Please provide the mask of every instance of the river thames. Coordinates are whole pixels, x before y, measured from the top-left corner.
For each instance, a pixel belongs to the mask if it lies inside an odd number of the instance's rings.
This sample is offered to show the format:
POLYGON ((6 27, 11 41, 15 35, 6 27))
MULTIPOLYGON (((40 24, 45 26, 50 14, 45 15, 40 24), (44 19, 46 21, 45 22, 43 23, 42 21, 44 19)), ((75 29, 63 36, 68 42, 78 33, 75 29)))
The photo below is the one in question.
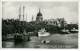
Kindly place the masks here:
POLYGON ((5 48, 78 48, 78 33, 73 33, 75 34, 65 34, 63 35, 59 34, 55 34, 45 37, 37 37, 33 36, 29 38, 32 40, 28 41, 22 42, 17 43, 13 41, 2 41, 2 47, 5 48), (48 43, 42 43, 42 40, 46 40, 51 42, 48 43))

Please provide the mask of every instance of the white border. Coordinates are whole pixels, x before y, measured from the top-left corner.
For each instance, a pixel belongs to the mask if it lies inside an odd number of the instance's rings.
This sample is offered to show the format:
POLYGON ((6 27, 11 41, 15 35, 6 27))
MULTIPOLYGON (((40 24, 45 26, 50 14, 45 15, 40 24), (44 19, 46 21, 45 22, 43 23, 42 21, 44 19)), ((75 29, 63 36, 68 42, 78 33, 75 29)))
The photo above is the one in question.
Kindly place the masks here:
POLYGON ((48 1, 48 2, 52 1, 63 2, 71 2, 80 1, 78 0, 0 0, 3 1, 33 1, 31 2, 38 1, 42 1, 43 2, 48 1))
MULTIPOLYGON (((18 48, 20 49, 16 48, 17 49, 13 48, 15 49, 8 48, 4 49, 4 48, 0 50, 1 51, 17 51, 17 50, 21 51, 25 50, 24 51, 28 50, 26 51, 51 51, 49 50, 54 51, 54 50, 57 51, 76 51, 80 49, 80 48, 78 49, 37 49, 33 48, 33 49, 28 48, 30 49, 26 48, 18 48)), ((2 48, 2 40, 1 42, 2 38, 2 34, 1 36, 2 32, 1 34, 2 30, 2 19, 1 21, 2 17, 2 8, 1 10, 2 6, 2 1, 34 1, 32 0, 1 0, 0 5, 0 29, 1 27, 0 32, 0 48, 2 48)), ((80 1, 78 0, 33 0, 36 1, 42 1, 42 2, 46 1, 50 2, 48 1, 55 1, 59 2, 57 1, 61 2, 63 1, 66 2, 73 2, 71 1, 75 2, 75 1, 79 2, 79 8, 80 6, 80 1)), ((80 40, 79 38, 79 42, 78 40, 79 43, 78 43, 80 47, 80 40)), ((78 37, 80 38, 80 35, 78 37)), ((80 24, 80 20, 79 23, 80 24)), ((79 26, 80 29, 80 25, 79 26)), ((80 13, 80 10, 79 11, 80 13)), ((80 15, 79 14, 79 16, 80 16, 80 15)), ((80 19, 80 18, 79 17, 79 19, 80 19)), ((79 31, 79 33, 80 33, 80 32, 79 31)))
POLYGON ((2 19, 1 21, 2 15, 2 2, 0 2, 0 49, 2 46, 2 19))

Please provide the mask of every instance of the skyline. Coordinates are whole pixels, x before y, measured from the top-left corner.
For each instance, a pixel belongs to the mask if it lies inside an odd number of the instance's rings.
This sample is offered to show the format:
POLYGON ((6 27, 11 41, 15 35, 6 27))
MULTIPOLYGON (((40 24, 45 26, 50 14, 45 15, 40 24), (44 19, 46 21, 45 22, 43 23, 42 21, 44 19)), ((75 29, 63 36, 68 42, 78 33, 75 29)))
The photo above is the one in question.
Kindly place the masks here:
POLYGON ((78 2, 3 2, 2 5, 3 3, 2 7, 3 9, 2 13, 3 11, 3 17, 4 19, 9 18, 16 18, 14 19, 18 18, 19 12, 19 10, 18 10, 21 4, 23 6, 24 4, 25 8, 25 21, 27 16, 27 21, 31 21, 31 19, 33 16, 35 21, 36 17, 36 16, 38 12, 39 7, 41 10, 42 15, 43 13, 43 19, 50 19, 63 18, 69 23, 71 22, 76 23, 78 23, 78 2), (75 21, 74 22, 74 20, 75 20, 75 21))

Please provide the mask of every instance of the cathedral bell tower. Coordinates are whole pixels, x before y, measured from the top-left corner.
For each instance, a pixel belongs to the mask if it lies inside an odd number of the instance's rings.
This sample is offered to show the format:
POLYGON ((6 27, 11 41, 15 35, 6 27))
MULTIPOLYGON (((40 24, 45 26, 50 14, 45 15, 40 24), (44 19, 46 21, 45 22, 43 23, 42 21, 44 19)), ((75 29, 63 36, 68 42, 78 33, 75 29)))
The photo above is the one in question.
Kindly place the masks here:
POLYGON ((36 21, 40 22, 43 21, 43 17, 41 11, 40 13, 40 8, 36 18, 36 21))

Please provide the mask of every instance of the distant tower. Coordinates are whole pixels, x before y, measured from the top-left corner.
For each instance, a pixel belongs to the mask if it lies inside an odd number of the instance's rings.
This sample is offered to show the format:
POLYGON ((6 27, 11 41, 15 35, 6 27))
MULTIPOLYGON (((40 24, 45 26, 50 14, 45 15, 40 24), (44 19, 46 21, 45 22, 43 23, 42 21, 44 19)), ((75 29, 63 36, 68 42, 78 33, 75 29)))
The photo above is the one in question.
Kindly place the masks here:
POLYGON ((41 11, 40 13, 40 8, 36 18, 36 21, 40 22, 43 21, 43 17, 41 11))
POLYGON ((24 22, 25 17, 24 19, 25 14, 24 16, 25 12, 24 13, 25 9, 25 6, 21 7, 21 6, 20 4, 19 11, 19 21, 20 21, 22 17, 24 22), (22 9, 23 9, 23 10, 22 11, 22 9))
POLYGON ((32 21, 34 21, 34 18, 32 14, 32 21))
POLYGON ((26 15, 26 22, 27 20, 27 13, 26 15))
POLYGON ((24 13, 25 9, 25 6, 23 6, 23 22, 25 18, 24 19, 25 14, 24 16, 25 12, 24 13))
POLYGON ((19 8, 19 22, 21 18, 21 5, 19 8))

